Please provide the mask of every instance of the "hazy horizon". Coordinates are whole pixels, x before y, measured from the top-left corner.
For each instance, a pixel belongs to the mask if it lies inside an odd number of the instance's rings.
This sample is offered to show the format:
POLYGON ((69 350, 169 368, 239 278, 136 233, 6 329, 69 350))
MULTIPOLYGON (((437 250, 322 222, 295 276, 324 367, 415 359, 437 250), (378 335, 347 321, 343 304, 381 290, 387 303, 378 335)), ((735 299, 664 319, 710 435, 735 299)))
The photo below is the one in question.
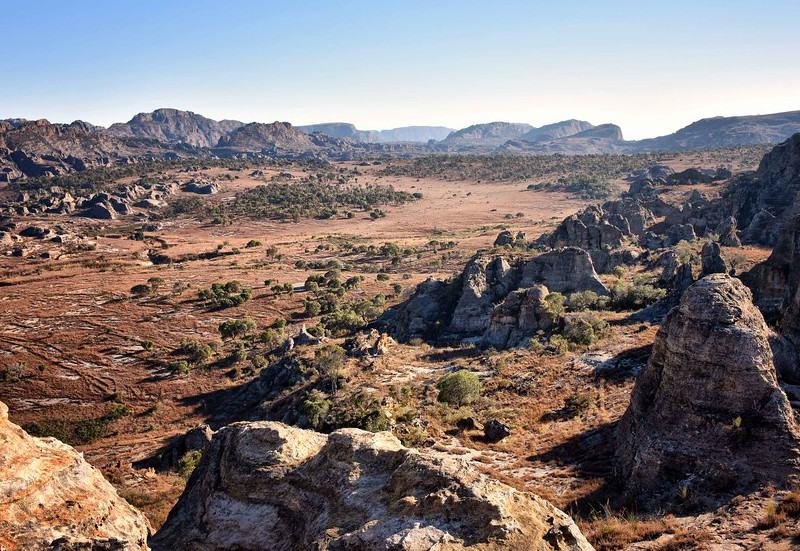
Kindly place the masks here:
POLYGON ((678 1, 656 6, 633 1, 513 2, 492 3, 443 1, 435 3, 301 2, 290 5, 274 2, 175 2, 165 6, 151 0, 114 2, 80 1, 69 4, 42 0, 5 6, 1 16, 8 44, 25 45, 0 62, 10 82, 0 93, 0 118, 17 117, 65 122, 79 119, 106 126, 164 106, 190 111, 212 118, 263 122, 286 121, 299 125, 346 121, 365 131, 418 125, 457 128, 493 121, 528 123, 536 127, 571 118, 619 125, 628 140, 666 135, 700 118, 771 113, 799 110, 800 64, 795 54, 799 40, 794 28, 800 19, 800 4, 783 0, 765 3, 751 0, 678 1))

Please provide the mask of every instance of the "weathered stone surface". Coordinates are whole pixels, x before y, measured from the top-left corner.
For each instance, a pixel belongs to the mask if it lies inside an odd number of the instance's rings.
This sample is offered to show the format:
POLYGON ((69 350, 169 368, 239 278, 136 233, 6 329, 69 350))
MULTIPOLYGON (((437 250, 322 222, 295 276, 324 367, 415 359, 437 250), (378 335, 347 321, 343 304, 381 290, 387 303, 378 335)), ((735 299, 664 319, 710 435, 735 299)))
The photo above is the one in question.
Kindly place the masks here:
POLYGON ((740 247, 742 244, 738 235, 737 222, 735 218, 731 216, 723 220, 717 228, 716 232, 719 236, 719 242, 722 246, 731 247, 740 247))
POLYGON ((496 247, 501 247, 511 245, 515 242, 514 234, 507 230, 505 230, 499 233, 493 244, 496 247))
POLYGON ((184 439, 184 446, 187 451, 196 450, 203 450, 211 442, 214 432, 207 424, 202 424, 186 432, 184 439))
POLYGON ((800 467, 799 432, 787 398, 778 385, 768 337, 769 332, 762 316, 751 300, 751 293, 739 280, 723 274, 712 274, 699 281, 685 292, 678 306, 670 312, 657 334, 649 362, 637 379, 629 407, 619 424, 617 453, 618 473, 628 490, 651 504, 664 497, 673 498, 676 488, 686 484, 696 496, 715 491, 727 493, 735 492, 755 482, 784 484, 800 467))
POLYGON ((452 333, 467 336, 473 336, 482 335, 489 325, 489 317, 495 302, 503 298, 516 286, 515 276, 509 263, 502 257, 492 257, 480 255, 471 260, 465 268, 462 278, 462 291, 451 320, 448 331, 452 333))
POLYGON ((149 526, 145 518, 117 494, 113 487, 74 449, 53 438, 34 438, 8 420, 8 408, 0 402, 0 549, 32 551, 58 549, 84 549, 94 551, 146 551, 149 526))
POLYGON ((690 224, 679 224, 670 226, 667 232, 666 237, 663 242, 663 247, 669 247, 675 245, 681 241, 693 242, 696 238, 694 227, 690 224))
POLYGON ((442 302, 447 284, 429 277, 417 286, 415 291, 405 303, 389 310, 382 319, 388 330, 398 341, 405 342, 418 338, 427 338, 432 331, 435 324, 442 314, 442 302))
POLYGON ((544 285, 536 285, 530 288, 524 288, 513 291, 500 303, 494 307, 490 315, 490 324, 483 337, 484 343, 499 350, 520 345, 526 340, 534 336, 537 331, 550 329, 555 322, 555 316, 548 310, 545 298, 550 292, 544 285))
POLYGON ((701 252, 702 275, 707 275, 715 273, 728 273, 729 269, 724 259, 722 258, 721 251, 719 244, 713 241, 707 241, 703 246, 701 252))
POLYGON ((117 214, 114 208, 109 204, 105 202, 98 203, 95 203, 87 212, 85 216, 96 219, 113 220, 117 218, 117 214))
POLYGON ((599 279, 593 265, 591 258, 587 252, 581 249, 573 247, 567 247, 545 253, 528 261, 523 269, 521 287, 530 287, 537 283, 545 285, 550 291, 564 293, 590 290, 605 296, 610 292, 599 279))
POLYGON ((354 429, 341 429, 328 436, 272 422, 236 423, 218 431, 165 525, 152 540, 153 549, 197 551, 227 549, 240 551, 377 549, 396 550, 450 549, 567 550, 575 551, 592 549, 568 516, 533 494, 518 491, 478 473, 462 459, 445 454, 404 448, 391 433, 370 433, 354 429))
POLYGON ((203 180, 191 180, 183 186, 183 191, 199 194, 217 194, 221 189, 219 184, 205 181, 203 180))
POLYGON ((743 279, 753 292, 754 301, 767 319, 774 320, 780 318, 794 296, 800 284, 800 217, 796 217, 784 225, 779 239, 768 259, 756 265, 748 273, 741 275, 743 279))

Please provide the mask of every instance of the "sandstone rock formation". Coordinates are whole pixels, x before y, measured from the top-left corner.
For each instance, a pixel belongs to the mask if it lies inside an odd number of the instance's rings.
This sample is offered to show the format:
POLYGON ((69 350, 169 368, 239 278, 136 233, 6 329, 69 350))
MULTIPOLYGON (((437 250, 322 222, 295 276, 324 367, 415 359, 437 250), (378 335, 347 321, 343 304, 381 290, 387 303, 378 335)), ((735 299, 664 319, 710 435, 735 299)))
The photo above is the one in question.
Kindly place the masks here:
POLYGON ((768 259, 756 265, 747 274, 743 274, 743 279, 753 292, 754 301, 767 319, 774 320, 780 318, 800 285, 800 216, 790 220, 783 226, 777 243, 768 259))
POLYGON ((482 334, 489 326, 489 316, 493 308, 494 303, 507 295, 515 286, 515 276, 509 263, 502 257, 477 256, 470 261, 465 268, 462 277, 462 291, 449 326, 449 332, 457 334, 470 335, 482 334))
POLYGON ((701 255, 702 275, 707 275, 715 273, 728 273, 729 270, 726 262, 722 257, 719 244, 713 241, 708 241, 702 246, 701 255))
POLYGON ((8 408, 0 402, 0 549, 33 551, 58 549, 102 551, 146 551, 149 526, 145 518, 117 494, 110 484, 72 448, 52 438, 34 438, 8 420, 8 408))
POLYGON ((685 486, 696 496, 715 492, 733 493, 755 483, 785 484, 790 476, 800 472, 800 431, 786 396, 778 385, 768 338, 769 332, 762 316, 751 300, 751 293, 739 280, 723 274, 714 274, 706 277, 685 291, 678 306, 670 312, 657 334, 649 362, 637 379, 628 409, 619 424, 617 453, 618 473, 630 493, 651 504, 674 496, 677 488, 685 486))
POLYGON ((537 283, 545 285, 551 292, 570 293, 578 291, 592 291, 604 296, 609 294, 609 291, 599 279, 596 272, 591 258, 585 250, 573 247, 567 247, 548 252, 532 259, 526 263, 522 270, 521 286, 530 287, 537 283))
POLYGON ((545 298, 549 293, 548 288, 540 284, 529 288, 515 290, 508 294, 504 300, 493 308, 490 317, 490 323, 483 337, 485 343, 499 350, 516 346, 535 335, 537 331, 550 329, 556 321, 555 316, 549 311, 545 298))
POLYGON ((431 549, 481 549, 589 551, 591 547, 568 516, 534 494, 520 492, 478 473, 462 459, 436 452, 407 449, 390 433, 370 433, 355 429, 341 429, 328 436, 272 422, 236 423, 218 431, 188 484, 187 489, 152 542, 154 550, 214 550, 261 551, 303 549, 335 550, 356 549, 416 550, 431 549))
POLYGON ((609 291, 596 275, 590 255, 585 251, 572 246, 544 253, 529 260, 512 265, 503 257, 480 253, 468 262, 460 278, 449 284, 428 279, 422 283, 408 301, 389 310, 381 321, 392 336, 403 343, 413 338, 436 339, 452 342, 468 340, 485 343, 500 348, 518 345, 541 329, 546 330, 555 322, 544 306, 542 292, 570 293, 589 290, 607 296, 609 291))

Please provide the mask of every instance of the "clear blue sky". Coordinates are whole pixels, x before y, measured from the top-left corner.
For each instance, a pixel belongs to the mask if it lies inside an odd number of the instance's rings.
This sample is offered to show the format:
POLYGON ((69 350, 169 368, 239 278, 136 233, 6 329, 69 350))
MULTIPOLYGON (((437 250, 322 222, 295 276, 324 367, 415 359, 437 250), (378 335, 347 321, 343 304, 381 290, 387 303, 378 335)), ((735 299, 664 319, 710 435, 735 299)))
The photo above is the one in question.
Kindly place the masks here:
POLYGON ((665 134, 705 116, 767 113, 800 109, 800 4, 797 0, 551 1, 387 0, 275 1, 7 0, 0 3, 3 54, 0 58, 0 117, 46 118, 60 123, 80 119, 103 125, 130 119, 135 113, 171 106, 212 117, 267 122, 281 120, 299 124, 332 121, 351 121, 364 130, 418 124, 458 127, 496 120, 544 124, 568 118, 620 124, 627 139, 665 134))

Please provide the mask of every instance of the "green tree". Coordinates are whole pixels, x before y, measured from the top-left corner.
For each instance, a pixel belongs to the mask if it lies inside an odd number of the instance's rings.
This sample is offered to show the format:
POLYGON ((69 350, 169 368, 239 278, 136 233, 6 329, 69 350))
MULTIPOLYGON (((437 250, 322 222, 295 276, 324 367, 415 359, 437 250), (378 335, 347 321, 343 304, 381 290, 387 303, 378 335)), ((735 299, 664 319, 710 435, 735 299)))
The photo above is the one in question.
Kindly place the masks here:
POLYGON ((469 404, 480 395, 482 388, 480 381, 475 373, 465 370, 461 370, 456 372, 446 374, 439 379, 436 386, 439 391, 437 401, 444 402, 459 407, 469 404))

